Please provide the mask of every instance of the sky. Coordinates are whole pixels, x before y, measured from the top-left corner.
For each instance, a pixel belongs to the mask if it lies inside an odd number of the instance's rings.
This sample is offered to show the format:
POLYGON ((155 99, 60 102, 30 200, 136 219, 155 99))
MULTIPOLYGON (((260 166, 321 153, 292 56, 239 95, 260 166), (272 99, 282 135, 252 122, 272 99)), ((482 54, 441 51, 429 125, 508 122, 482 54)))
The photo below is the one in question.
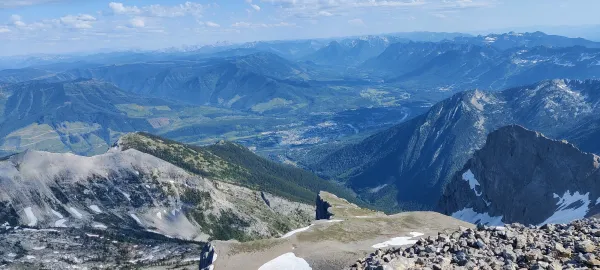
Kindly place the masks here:
POLYGON ((95 52, 128 49, 155 49, 227 42, 237 43, 250 41, 318 38, 416 31, 431 31, 481 33, 488 31, 563 29, 560 34, 576 33, 568 30, 575 27, 586 27, 592 32, 599 32, 600 18, 596 13, 600 8, 600 0, 198 0, 194 1, 156 0, 0 0, 0 55, 21 55, 43 53, 57 54, 75 52, 95 52))

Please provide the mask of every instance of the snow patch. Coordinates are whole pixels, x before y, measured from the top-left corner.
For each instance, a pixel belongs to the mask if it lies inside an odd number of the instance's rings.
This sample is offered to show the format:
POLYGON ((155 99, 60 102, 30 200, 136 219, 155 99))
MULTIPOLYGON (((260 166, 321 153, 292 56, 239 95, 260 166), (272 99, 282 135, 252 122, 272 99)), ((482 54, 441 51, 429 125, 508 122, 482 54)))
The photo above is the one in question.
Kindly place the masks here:
POLYGON ((418 232, 412 232, 408 233, 413 237, 417 237, 422 236, 425 234, 418 232))
POLYGON ((600 204, 600 196, 599 199, 598 197, 595 204, 597 205, 600 204))
POLYGON ((32 247, 32 250, 36 250, 37 251, 46 249, 46 246, 40 246, 38 247, 32 247))
POLYGON ((312 270, 309 264, 303 259, 298 257, 293 253, 290 252, 282 255, 268 262, 261 266, 258 270, 284 270, 282 269, 291 270, 312 270))
POLYGON ((54 215, 60 219, 63 219, 64 217, 61 213, 56 211, 52 209, 51 210, 51 211, 54 215))
POLYGON ((462 176, 463 180, 468 182, 470 187, 475 193, 478 197, 482 195, 482 192, 478 192, 476 189, 477 186, 480 186, 479 182, 477 180, 471 170, 470 169, 464 173, 463 174, 462 176))
POLYGON ((418 237, 424 235, 423 233, 417 232, 410 232, 409 234, 412 236, 404 237, 396 237, 384 242, 373 245, 372 247, 377 249, 389 247, 387 246, 396 246, 411 245, 415 244, 418 240, 412 240, 412 238, 418 237))
POLYGON ((38 220, 37 219, 34 214, 31 207, 28 207, 24 209, 24 211, 29 221, 28 226, 34 226, 36 225, 38 220))
POLYGON ((502 221, 503 216, 499 216, 495 217, 491 216, 487 213, 479 213, 475 212, 473 208, 465 208, 452 214, 451 216, 458 219, 472 223, 477 224, 481 224, 493 226, 500 226, 505 224, 502 221))
POLYGON ((90 237, 97 238, 100 236, 95 234, 90 234, 86 233, 86 236, 90 237))
POLYGON ((26 259, 31 260, 36 259, 36 257, 32 255, 28 255, 27 254, 26 259))
POLYGON ((291 236, 297 233, 305 231, 309 229, 311 227, 309 226, 302 228, 291 231, 283 235, 281 238, 286 238, 291 236))
POLYGON ((129 215, 140 225, 143 225, 141 221, 136 215, 132 213, 132 214, 129 215))
POLYGON ((73 207, 69 207, 69 212, 75 216, 80 219, 84 217, 83 216, 78 210, 73 207))
POLYGON ((370 189, 368 192, 371 193, 376 193, 380 191, 380 190, 384 188, 389 184, 385 184, 378 186, 370 189))
POLYGON ((90 205, 89 208, 96 213, 99 214, 103 213, 97 205, 90 205))
POLYGON ((341 222, 344 220, 329 220, 325 221, 325 223, 330 223, 341 222))
POLYGON ((130 194, 124 192, 119 189, 116 189, 129 201, 131 201, 130 194))
POLYGON ((102 229, 107 229, 107 226, 103 224, 99 223, 97 223, 93 224, 94 229, 95 228, 102 229))
POLYGON ((553 198, 558 198, 559 200, 556 205, 558 206, 553 215, 540 224, 541 225, 549 223, 567 223, 577 219, 583 219, 589 210, 591 202, 589 198, 589 192, 585 194, 581 194, 577 191, 572 194, 567 190, 561 198, 558 194, 553 194, 553 198))
POLYGON ((60 219, 58 220, 54 223, 54 227, 68 227, 65 224, 65 223, 67 220, 63 218, 64 219, 60 219))

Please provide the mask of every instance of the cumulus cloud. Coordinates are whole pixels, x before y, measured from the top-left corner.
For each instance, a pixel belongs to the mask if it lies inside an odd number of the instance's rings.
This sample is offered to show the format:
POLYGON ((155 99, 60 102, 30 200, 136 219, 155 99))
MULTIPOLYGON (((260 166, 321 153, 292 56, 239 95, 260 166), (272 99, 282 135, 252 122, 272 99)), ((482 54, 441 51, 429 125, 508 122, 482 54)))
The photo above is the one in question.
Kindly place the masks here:
POLYGON ((348 22, 350 25, 357 26, 364 26, 365 24, 363 20, 359 18, 354 19, 348 20, 348 22))
POLYGON ((176 5, 172 6, 166 6, 157 4, 153 5, 139 7, 135 6, 126 6, 125 4, 118 2, 113 2, 109 3, 109 7, 114 14, 135 15, 139 15, 153 17, 163 17, 167 18, 172 17, 181 17, 190 15, 191 16, 200 17, 204 11, 205 7, 201 4, 187 1, 183 4, 176 5))
POLYGON ((27 25, 26 23, 22 21, 22 17, 19 15, 13 14, 11 17, 11 22, 14 26, 19 27, 26 27, 27 25))
POLYGON ((495 5, 498 0, 260 0, 264 3, 269 3, 284 10, 284 14, 303 18, 313 18, 319 16, 327 16, 324 14, 342 14, 367 8, 372 9, 401 9, 406 10, 413 9, 446 10, 487 7, 495 5))
POLYGON ((93 24, 96 20, 96 18, 88 14, 80 14, 78 15, 68 15, 60 18, 59 20, 62 25, 73 28, 80 29, 88 29, 93 28, 93 24))
POLYGON ((326 11, 319 11, 318 14, 319 16, 323 16, 327 17, 332 16, 334 15, 330 12, 326 11))
POLYGON ((11 30, 5 27, 0 27, 0 33, 6 33, 11 32, 11 30))
POLYGON ((232 23, 231 27, 238 28, 263 28, 284 27, 291 27, 296 25, 297 24, 291 23, 283 22, 271 24, 263 23, 259 23, 241 22, 237 22, 233 24, 232 23))
POLYGON ((140 14, 141 12, 141 10, 136 6, 130 6, 128 7, 123 4, 124 3, 110 2, 109 4, 109 8, 116 14, 140 14))
POLYGON ((260 6, 259 6, 255 4, 250 4, 250 5, 254 10, 259 11, 261 10, 260 6))
POLYGON ((220 27, 220 25, 216 23, 210 21, 206 21, 208 22, 205 22, 205 25, 209 27, 213 27, 215 28, 220 27))
POLYGON ((0 9, 8 8, 12 8, 25 6, 29 6, 47 3, 54 2, 58 2, 62 0, 1 0, 0 3, 0 9))
POLYGON ((137 28, 141 28, 145 27, 145 22, 143 18, 139 17, 134 17, 136 18, 132 18, 129 22, 131 27, 137 28))

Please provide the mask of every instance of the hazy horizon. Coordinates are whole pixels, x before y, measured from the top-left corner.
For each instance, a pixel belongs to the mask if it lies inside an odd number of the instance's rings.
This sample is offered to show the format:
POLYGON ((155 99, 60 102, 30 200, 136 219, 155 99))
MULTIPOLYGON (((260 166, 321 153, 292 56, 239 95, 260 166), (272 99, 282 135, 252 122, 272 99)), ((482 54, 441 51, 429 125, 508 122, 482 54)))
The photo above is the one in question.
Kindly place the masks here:
POLYGON ((149 50, 190 45, 204 45, 222 41, 237 43, 266 40, 316 39, 404 32, 457 32, 471 34, 536 31, 595 40, 600 39, 594 31, 600 23, 593 11, 600 7, 600 2, 587 0, 577 2, 556 0, 523 3, 511 0, 272 0, 198 1, 170 1, 164 0, 115 2, 111 1, 33 0, 27 1, 7 0, 0 4, 0 39, 5 45, 0 55, 87 53, 103 50, 113 51, 133 49, 149 50))

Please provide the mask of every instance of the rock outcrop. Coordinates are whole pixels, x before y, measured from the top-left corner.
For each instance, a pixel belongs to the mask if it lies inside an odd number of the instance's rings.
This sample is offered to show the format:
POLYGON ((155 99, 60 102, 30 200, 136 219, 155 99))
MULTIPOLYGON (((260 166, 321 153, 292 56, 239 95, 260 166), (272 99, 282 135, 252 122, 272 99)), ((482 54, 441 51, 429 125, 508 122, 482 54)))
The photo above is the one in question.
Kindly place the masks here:
POLYGON ((217 256, 213 247, 212 244, 208 243, 202 249, 200 257, 199 266, 199 270, 211 270, 214 268, 213 263, 216 260, 217 256))
POLYGON ((459 230, 419 239, 414 245, 406 248, 395 248, 383 251, 379 249, 366 258, 360 259, 349 268, 354 270, 361 269, 433 269, 438 270, 465 269, 600 269, 600 220, 594 218, 575 221, 569 224, 546 225, 539 227, 516 224, 499 227, 478 226, 477 229, 463 228, 459 230))
POLYGON ((329 208, 331 207, 331 204, 324 200, 321 196, 322 192, 317 196, 316 201, 316 220, 327 220, 331 218, 333 214, 329 212, 329 208))
POLYGON ((484 147, 476 152, 463 168, 453 177, 439 203, 439 210, 444 213, 469 222, 499 225, 499 224, 516 222, 528 224, 563 223, 600 213, 600 157, 589 153, 584 153, 569 143, 548 139, 541 134, 515 125, 511 125, 497 130, 490 134, 484 147))

